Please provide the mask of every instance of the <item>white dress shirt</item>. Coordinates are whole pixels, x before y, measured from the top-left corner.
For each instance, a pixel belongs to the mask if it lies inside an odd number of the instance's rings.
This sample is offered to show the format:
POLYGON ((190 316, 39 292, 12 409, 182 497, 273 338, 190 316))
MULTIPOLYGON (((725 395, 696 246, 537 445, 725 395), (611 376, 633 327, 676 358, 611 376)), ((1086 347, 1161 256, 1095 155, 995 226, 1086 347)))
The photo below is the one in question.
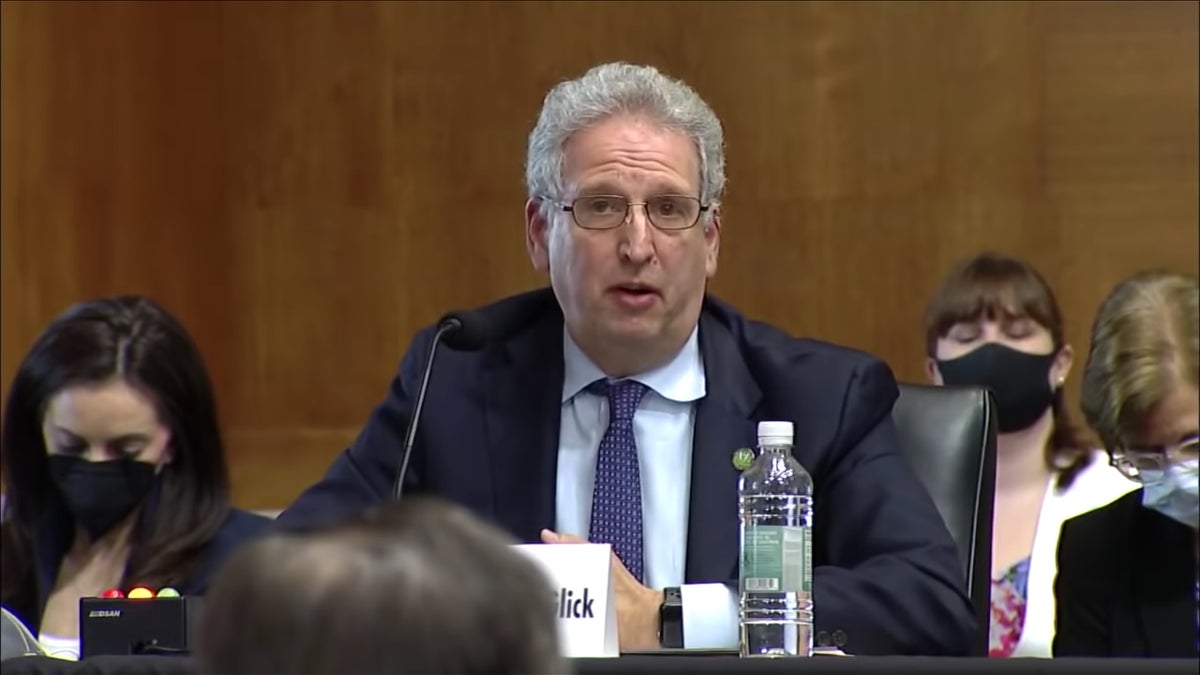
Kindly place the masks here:
MULTIPOLYGON (((645 585, 653 589, 681 586, 686 647, 729 647, 737 645, 736 598, 723 584, 684 585, 686 559, 695 404, 706 392, 705 370, 699 347, 697 326, 679 353, 671 361, 653 370, 629 378, 649 387, 634 415, 633 426, 638 452, 642 502, 645 585)), ((596 380, 609 379, 578 347, 564 327, 563 336, 564 371, 556 493, 556 529, 561 533, 588 538, 596 466, 600 443, 609 423, 608 398, 585 391, 596 380)))

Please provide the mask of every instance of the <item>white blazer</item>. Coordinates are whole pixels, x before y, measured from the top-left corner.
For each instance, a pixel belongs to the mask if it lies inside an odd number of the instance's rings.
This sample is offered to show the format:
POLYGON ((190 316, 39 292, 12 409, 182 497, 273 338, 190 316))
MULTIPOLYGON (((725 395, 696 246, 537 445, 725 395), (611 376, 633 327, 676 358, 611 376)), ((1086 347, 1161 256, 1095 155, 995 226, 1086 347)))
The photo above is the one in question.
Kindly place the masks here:
POLYGON ((1021 636, 1011 657, 1051 657, 1055 626, 1055 606, 1054 584, 1057 573, 1057 551, 1062 525, 1068 519, 1106 505, 1141 486, 1124 476, 1109 464, 1107 453, 1102 450, 1093 450, 1091 463, 1077 474, 1070 486, 1063 491, 1054 487, 1055 476, 1047 488, 1036 526, 1028 576, 1025 615, 1021 636))

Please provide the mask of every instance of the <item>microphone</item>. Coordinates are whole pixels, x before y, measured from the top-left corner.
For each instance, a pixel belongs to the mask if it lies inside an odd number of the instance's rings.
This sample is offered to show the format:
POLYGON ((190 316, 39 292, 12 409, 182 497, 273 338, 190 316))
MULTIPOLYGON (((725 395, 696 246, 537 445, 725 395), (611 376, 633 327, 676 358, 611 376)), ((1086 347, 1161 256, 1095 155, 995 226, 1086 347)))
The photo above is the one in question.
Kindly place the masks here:
POLYGON ((451 312, 442 318, 439 324, 439 331, 442 340, 449 348, 460 351, 475 351, 481 349, 487 341, 488 326, 486 320, 478 314, 473 312, 451 312))
POLYGON ((417 429, 431 375, 438 344, 443 341, 449 348, 460 351, 475 351, 481 349, 487 341, 488 326, 486 320, 476 312, 459 311, 447 313, 439 322, 436 333, 432 341, 414 406, 409 420, 404 442, 400 467, 396 476, 393 491, 393 499, 398 502, 402 495, 403 485, 414 443, 417 429))
POLYGON ((6 608, 0 606, 0 660, 28 656, 45 656, 45 651, 22 622, 6 608))

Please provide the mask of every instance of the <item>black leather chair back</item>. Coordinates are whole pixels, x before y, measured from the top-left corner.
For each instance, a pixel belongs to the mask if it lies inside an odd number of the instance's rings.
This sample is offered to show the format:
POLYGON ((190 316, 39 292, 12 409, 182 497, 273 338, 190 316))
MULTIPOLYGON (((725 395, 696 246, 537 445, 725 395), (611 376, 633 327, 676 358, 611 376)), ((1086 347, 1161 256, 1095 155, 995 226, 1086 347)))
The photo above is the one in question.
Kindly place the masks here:
POLYGON ((978 623, 978 632, 972 655, 987 656, 990 615, 991 545, 996 450, 995 405, 990 391, 980 387, 949 387, 900 383, 900 397, 893 408, 893 419, 898 433, 901 450, 928 491, 957 545, 978 623))

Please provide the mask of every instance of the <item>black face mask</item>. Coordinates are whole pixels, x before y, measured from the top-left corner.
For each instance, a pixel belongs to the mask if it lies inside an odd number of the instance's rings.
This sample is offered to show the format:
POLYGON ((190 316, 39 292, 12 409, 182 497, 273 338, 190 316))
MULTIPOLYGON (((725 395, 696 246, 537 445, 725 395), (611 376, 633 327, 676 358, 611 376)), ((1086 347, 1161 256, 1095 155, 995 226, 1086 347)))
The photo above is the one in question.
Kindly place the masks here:
POLYGON ((983 386, 992 389, 997 404, 998 428, 1001 433, 1009 433, 1025 429, 1033 425, 1053 403, 1054 393, 1049 384, 1049 372, 1056 354, 1043 355, 1026 353, 997 343, 988 343, 958 358, 936 361, 945 384, 983 386))
POLYGON ((156 465, 131 459, 91 462, 78 456, 52 455, 49 457, 51 474, 64 497, 71 513, 92 539, 100 538, 125 518, 141 503, 156 482, 156 465))

